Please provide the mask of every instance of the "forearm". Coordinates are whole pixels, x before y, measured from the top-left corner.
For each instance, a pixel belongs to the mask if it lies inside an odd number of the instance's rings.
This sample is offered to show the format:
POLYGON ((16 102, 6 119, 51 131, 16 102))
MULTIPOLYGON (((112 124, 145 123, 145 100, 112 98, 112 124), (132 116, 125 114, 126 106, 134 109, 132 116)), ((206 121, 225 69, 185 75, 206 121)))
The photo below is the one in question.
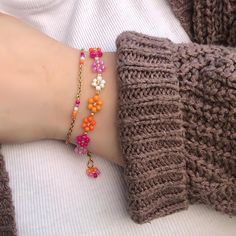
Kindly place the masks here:
MULTIPOLYGON (((0 142, 4 143, 9 142, 24 142, 47 138, 64 140, 70 123, 70 116, 76 93, 76 83, 78 71, 79 50, 70 48, 43 34, 14 18, 4 15, 0 15, 0 66, 1 70, 0 83, 0 142)), ((107 81, 107 85, 101 95, 104 102, 103 110, 96 115, 97 126, 90 136, 92 140, 90 147, 91 152, 117 163, 121 163, 115 122, 116 112, 116 102, 115 55, 112 53, 104 53, 104 60, 107 66, 104 77, 107 81)), ((88 57, 84 68, 81 99, 81 104, 78 115, 72 135, 72 141, 75 140, 75 136, 82 132, 81 125, 83 118, 88 115, 87 104, 87 99, 92 96, 94 92, 90 84, 95 75, 90 71, 91 62, 88 57)))

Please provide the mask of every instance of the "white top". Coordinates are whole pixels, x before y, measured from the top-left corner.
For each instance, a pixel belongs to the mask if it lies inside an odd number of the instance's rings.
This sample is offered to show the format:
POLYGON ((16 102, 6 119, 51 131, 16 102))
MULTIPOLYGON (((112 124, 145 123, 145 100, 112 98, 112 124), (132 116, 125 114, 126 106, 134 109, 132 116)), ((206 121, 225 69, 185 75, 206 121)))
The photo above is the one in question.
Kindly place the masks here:
MULTIPOLYGON (((126 210, 125 187, 121 172, 121 168, 96 156, 96 162, 102 173, 96 180, 90 179, 85 175, 86 159, 77 157, 73 152, 73 145, 66 146, 63 142, 51 140, 41 141, 15 145, 3 145, 3 152, 10 177, 10 181, 16 212, 16 220, 19 236, 82 236, 86 235, 93 236, 127 235, 131 236, 186 235, 223 235, 232 236, 236 231, 236 220, 206 207, 198 205, 192 206, 187 210, 154 220, 149 224, 138 225, 131 220, 126 210)), ((125 30, 132 30, 155 36, 166 37, 175 42, 190 42, 188 37, 173 14, 166 0, 161 0, 84 0, 0 0, 0 10, 18 17, 28 22, 48 35, 64 43, 77 48, 86 48, 98 46, 107 51, 115 51, 115 40, 119 33, 125 30)))

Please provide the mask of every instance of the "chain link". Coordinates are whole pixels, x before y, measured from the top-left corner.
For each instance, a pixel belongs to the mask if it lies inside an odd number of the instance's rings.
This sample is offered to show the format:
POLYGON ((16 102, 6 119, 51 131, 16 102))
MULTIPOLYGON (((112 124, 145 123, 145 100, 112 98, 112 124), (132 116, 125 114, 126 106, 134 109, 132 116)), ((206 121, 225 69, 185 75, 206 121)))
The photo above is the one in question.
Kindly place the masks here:
MULTIPOLYGON (((77 79, 77 88, 76 99, 80 99, 81 94, 82 80, 82 70, 83 66, 81 63, 79 66, 79 71, 77 79)), ((70 122, 70 127, 68 131, 66 136, 66 140, 65 143, 68 144, 70 143, 70 139, 73 131, 74 125, 75 127, 75 120, 77 119, 72 117, 71 124, 70 122)))

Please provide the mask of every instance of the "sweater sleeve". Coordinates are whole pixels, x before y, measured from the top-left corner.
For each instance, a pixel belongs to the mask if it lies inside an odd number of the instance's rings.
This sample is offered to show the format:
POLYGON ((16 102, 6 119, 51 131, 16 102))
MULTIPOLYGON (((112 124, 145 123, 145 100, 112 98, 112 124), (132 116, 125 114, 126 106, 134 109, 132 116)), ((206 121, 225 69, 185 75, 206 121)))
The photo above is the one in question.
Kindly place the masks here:
POLYGON ((229 46, 236 46, 236 0, 213 1, 191 0, 168 0, 176 16, 180 21, 182 25, 192 40, 193 41, 202 44, 213 44, 229 46))
POLYGON ((164 216, 187 208, 189 203, 199 202, 209 205, 218 210, 232 215, 236 213, 236 137, 236 72, 236 54, 235 49, 215 46, 206 46, 194 44, 174 44, 167 39, 157 38, 134 32, 124 32, 117 39, 117 56, 118 86, 119 90, 117 116, 120 142, 123 158, 125 163, 124 170, 124 177, 127 187, 128 210, 133 220, 139 223, 143 223, 158 217, 164 216))
POLYGON ((170 41, 155 38, 131 32, 125 32, 118 37, 117 41, 119 93, 118 103, 118 114, 120 139, 125 163, 124 174, 127 186, 128 209, 133 220, 139 223, 143 223, 157 217, 166 215, 182 209, 186 209, 188 205, 186 185, 186 174, 183 139, 184 134, 183 127, 183 121, 181 111, 181 103, 179 91, 179 84, 176 75, 176 69, 173 62, 172 50, 170 41))
POLYGON ((0 144, 0 235, 7 235, 16 236, 17 234, 16 224, 15 217, 15 208, 13 204, 12 194, 9 183, 9 177, 8 172, 7 172, 5 163, 4 158, 1 152, 2 144, 0 144))

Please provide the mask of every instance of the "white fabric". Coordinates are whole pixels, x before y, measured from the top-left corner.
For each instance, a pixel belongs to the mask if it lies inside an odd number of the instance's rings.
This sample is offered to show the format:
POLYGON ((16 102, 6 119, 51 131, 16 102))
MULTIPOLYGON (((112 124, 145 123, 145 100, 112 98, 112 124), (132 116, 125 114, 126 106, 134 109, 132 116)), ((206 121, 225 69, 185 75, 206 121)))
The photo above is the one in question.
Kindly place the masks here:
MULTIPOLYGON (((85 175, 86 159, 75 157, 72 145, 66 146, 63 142, 50 140, 21 144, 3 145, 3 152, 10 177, 10 185, 12 189, 14 202, 16 210, 16 220, 19 236, 63 236, 67 235, 74 236, 80 235, 97 236, 123 235, 134 236, 150 235, 156 236, 160 235, 193 236, 222 235, 233 236, 236 231, 236 217, 232 218, 201 205, 191 206, 188 210, 154 220, 149 224, 138 225, 132 221, 126 211, 125 186, 121 172, 121 168, 96 156, 96 163, 103 173, 96 180, 90 179, 85 175)), ((163 0, 109 0, 11 0, 0 0, 0 10, 21 18, 55 39, 77 48, 88 48, 92 46, 100 46, 106 51, 115 51, 115 40, 119 33, 125 30, 133 30, 155 36, 166 37, 175 42, 190 42, 188 37, 173 14, 167 2, 163 0)))

